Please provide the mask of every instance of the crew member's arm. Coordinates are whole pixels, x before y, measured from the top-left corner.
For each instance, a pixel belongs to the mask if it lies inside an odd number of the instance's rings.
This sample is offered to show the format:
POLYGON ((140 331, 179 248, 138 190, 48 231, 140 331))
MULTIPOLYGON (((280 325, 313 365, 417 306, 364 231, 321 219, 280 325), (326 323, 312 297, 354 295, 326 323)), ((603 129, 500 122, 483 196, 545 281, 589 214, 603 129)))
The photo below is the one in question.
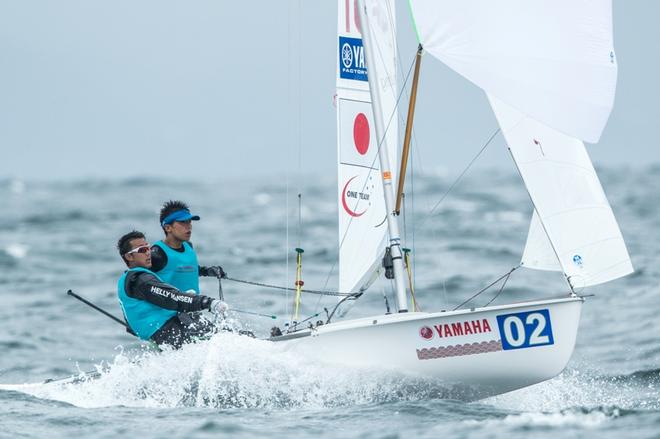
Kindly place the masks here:
POLYGON ((213 299, 207 296, 183 292, 177 289, 172 285, 159 281, 153 274, 145 272, 131 272, 127 277, 125 285, 126 294, 130 297, 146 301, 163 308, 183 312, 198 311, 210 308, 213 299))
POLYGON ((161 247, 155 245, 151 247, 151 260, 152 264, 151 269, 154 272, 158 272, 162 270, 167 264, 168 260, 167 254, 163 251, 161 247))
POLYGON ((199 266, 198 272, 199 276, 208 277, 213 277, 224 278, 228 276, 224 271, 221 266, 199 266))

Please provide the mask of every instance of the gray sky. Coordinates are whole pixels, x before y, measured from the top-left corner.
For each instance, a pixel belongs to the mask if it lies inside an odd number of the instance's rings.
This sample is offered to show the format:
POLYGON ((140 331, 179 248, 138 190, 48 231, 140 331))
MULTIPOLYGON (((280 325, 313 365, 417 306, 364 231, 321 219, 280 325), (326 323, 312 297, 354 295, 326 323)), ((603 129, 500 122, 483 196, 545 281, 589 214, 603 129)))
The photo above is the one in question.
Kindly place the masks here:
MULTIPOLYGON (((281 172, 335 174, 335 111, 333 105, 336 53, 336 0, 283 0, 174 2, 169 0, 131 1, 60 0, 56 1, 0 0, 0 178, 67 178, 173 174, 181 177, 262 176, 281 172)), ((660 3, 656 0, 614 0, 615 44, 619 66, 619 80, 615 108, 599 144, 588 148, 596 165, 630 164, 637 165, 660 162, 656 125, 660 118, 660 57, 657 45, 660 40, 660 3)), ((428 56, 424 59, 416 123, 417 142, 426 172, 443 167, 458 174, 496 128, 496 122, 482 92, 428 56)), ((407 2, 398 1, 401 62, 407 68, 417 46, 408 21, 407 2)), ((482 164, 510 164, 499 138, 483 157, 482 164)))

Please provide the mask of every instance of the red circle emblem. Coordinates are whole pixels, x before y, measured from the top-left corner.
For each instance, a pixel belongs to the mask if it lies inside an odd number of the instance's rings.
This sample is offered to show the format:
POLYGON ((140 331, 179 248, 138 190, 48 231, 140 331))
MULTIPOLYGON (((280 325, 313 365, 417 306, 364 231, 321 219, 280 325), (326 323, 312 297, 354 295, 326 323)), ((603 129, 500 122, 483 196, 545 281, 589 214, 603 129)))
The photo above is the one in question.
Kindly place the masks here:
POLYGON ((433 331, 430 327, 426 326, 420 328, 419 333, 421 337, 427 340, 429 340, 433 338, 433 331))
POLYGON ((354 123, 354 127, 353 134, 355 147, 360 155, 365 155, 369 147, 370 136, 369 123, 367 117, 363 113, 359 113, 355 118, 354 123))

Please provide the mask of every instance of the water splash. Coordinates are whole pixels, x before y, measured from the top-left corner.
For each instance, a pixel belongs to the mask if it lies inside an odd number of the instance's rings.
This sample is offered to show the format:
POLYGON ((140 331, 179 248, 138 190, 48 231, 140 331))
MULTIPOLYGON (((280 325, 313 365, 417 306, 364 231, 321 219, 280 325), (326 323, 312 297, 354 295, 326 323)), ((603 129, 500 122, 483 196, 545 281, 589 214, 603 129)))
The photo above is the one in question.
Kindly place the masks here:
POLYGON ((88 408, 119 406, 159 408, 185 407, 230 408, 319 408, 347 406, 380 402, 448 397, 452 390, 423 380, 370 369, 348 369, 318 362, 312 363, 284 349, 284 345, 228 333, 220 333, 205 342, 188 345, 177 351, 168 350, 161 353, 142 352, 134 358, 122 353, 116 356, 112 364, 106 366, 98 378, 83 380, 77 383, 31 385, 16 389, 37 397, 66 402, 76 406, 88 408))

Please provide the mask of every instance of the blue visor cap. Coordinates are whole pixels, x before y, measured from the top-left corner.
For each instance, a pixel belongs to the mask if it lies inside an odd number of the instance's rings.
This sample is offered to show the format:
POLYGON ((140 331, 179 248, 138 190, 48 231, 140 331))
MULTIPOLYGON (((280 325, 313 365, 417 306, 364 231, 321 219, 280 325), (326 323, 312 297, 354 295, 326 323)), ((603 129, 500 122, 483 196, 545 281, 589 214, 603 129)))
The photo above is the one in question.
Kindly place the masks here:
POLYGON ((175 212, 174 212, 164 218, 162 222, 162 226, 173 223, 175 221, 186 221, 191 220, 195 221, 200 220, 200 217, 196 215, 192 215, 189 210, 180 210, 175 212))

